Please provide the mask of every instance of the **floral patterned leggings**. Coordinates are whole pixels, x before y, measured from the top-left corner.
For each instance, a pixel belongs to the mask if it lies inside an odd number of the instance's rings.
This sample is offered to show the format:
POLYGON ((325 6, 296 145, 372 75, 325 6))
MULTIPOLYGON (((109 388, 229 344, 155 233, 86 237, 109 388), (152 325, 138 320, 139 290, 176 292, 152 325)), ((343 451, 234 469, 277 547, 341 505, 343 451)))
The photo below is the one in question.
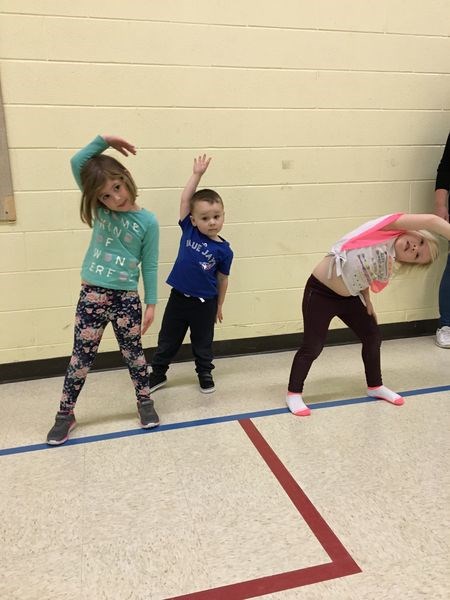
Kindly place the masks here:
POLYGON ((141 319, 142 313, 141 304, 138 293, 134 291, 114 290, 82 284, 80 295, 76 311, 73 353, 66 373, 60 406, 60 410, 65 412, 72 411, 83 386, 87 375, 94 361, 105 327, 111 322, 122 354, 128 367, 138 401, 148 399, 150 395, 147 366, 141 343, 141 319))

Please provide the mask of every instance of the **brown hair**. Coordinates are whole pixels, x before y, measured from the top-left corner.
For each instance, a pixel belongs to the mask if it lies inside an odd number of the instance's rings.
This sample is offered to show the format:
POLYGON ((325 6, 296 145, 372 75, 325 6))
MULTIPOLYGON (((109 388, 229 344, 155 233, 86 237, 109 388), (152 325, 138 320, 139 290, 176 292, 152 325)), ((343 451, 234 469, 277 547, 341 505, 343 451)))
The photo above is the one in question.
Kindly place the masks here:
POLYGON ((131 175, 125 167, 117 160, 110 156, 103 154, 90 158, 82 168, 80 174, 82 189, 82 194, 80 208, 80 216, 82 221, 92 227, 93 221, 97 217, 98 209, 101 204, 98 198, 100 192, 109 179, 119 179, 123 181, 129 193, 133 203, 136 201, 137 193, 137 187, 131 175))
POLYGON ((196 202, 205 201, 211 204, 219 203, 224 208, 223 201, 219 194, 213 190, 209 189, 202 189, 194 193, 190 200, 190 206, 189 204, 190 212, 192 213, 196 202))

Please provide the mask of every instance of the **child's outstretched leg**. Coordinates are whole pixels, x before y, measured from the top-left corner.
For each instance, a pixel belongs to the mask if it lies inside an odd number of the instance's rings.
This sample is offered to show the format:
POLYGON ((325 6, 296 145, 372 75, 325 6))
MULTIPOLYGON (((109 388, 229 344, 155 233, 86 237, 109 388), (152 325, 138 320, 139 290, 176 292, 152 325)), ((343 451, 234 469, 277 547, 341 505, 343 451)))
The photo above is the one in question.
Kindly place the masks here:
POLYGON ((305 404, 302 397, 303 385, 313 362, 319 356, 323 349, 330 321, 336 313, 335 304, 340 297, 331 290, 319 282, 315 277, 311 276, 308 280, 305 289, 302 304, 304 327, 303 344, 294 357, 291 369, 286 400, 289 410, 296 416, 309 416, 311 411, 305 404))
POLYGON ((60 445, 67 441, 70 431, 74 429, 76 425, 74 410, 77 399, 83 387, 88 373, 97 353, 98 347, 107 323, 107 310, 109 303, 107 294, 87 285, 83 285, 76 311, 73 353, 66 373, 59 410, 56 416, 54 425, 47 435, 47 444, 52 445, 60 445))
POLYGON ((368 387, 367 393, 369 397, 372 397, 384 400, 395 405, 404 405, 404 398, 395 392, 383 385, 375 387, 368 387))
POLYGON ((367 391, 368 396, 384 400, 395 405, 400 405, 404 404, 404 399, 399 395, 382 384, 381 365, 380 350, 381 352, 381 336, 378 325, 375 319, 372 315, 368 315, 366 308, 356 297, 353 301, 353 306, 349 303, 351 309, 339 317, 358 335, 362 343, 362 356, 365 368, 366 379, 368 388, 367 391))
POLYGON ((154 402, 150 395, 150 388, 147 363, 142 347, 141 336, 141 320, 142 314, 141 303, 137 292, 131 291, 116 291, 115 296, 115 301, 113 309, 110 314, 112 324, 117 341, 128 368, 135 390, 138 411, 141 427, 147 429, 157 427, 160 422, 159 417, 154 407, 154 402))
POLYGON ((299 416, 310 416, 311 410, 307 407, 303 401, 302 395, 300 393, 288 392, 286 398, 286 402, 289 409, 294 415, 299 416))

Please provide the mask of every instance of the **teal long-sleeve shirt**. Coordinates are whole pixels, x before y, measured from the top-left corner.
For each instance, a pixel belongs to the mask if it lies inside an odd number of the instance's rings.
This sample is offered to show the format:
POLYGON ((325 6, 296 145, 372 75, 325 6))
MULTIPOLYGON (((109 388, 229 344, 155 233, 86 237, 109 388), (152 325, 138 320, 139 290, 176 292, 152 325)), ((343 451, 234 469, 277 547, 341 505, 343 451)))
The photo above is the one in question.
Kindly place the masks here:
MULTIPOLYGON (((98 216, 94 220, 91 240, 82 265, 81 274, 82 280, 92 285, 108 289, 127 290, 133 291, 137 290, 140 272, 139 267, 142 273, 144 288, 144 303, 149 304, 157 304, 157 275, 159 244, 159 225, 155 215, 144 208, 134 211, 112 211, 104 207, 98 207, 98 216)), ((72 171, 79 188, 82 189, 80 174, 83 166, 90 158, 104 152, 109 146, 101 136, 97 136, 93 141, 74 155, 71 160, 72 171)))

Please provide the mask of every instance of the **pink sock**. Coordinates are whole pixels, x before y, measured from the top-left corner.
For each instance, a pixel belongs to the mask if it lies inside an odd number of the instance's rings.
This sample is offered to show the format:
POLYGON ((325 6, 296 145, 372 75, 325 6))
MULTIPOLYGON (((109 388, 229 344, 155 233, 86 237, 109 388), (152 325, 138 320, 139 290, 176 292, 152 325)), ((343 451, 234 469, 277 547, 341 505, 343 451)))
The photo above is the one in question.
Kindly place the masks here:
POLYGON ((289 409, 294 415, 299 416, 306 416, 310 415, 311 411, 304 403, 303 400, 302 395, 298 393, 293 393, 288 391, 286 398, 286 402, 289 409))
POLYGON ((376 387, 368 387, 367 392, 368 396, 381 399, 386 401, 395 405, 404 405, 404 398, 399 395, 385 386, 381 385, 376 387))

